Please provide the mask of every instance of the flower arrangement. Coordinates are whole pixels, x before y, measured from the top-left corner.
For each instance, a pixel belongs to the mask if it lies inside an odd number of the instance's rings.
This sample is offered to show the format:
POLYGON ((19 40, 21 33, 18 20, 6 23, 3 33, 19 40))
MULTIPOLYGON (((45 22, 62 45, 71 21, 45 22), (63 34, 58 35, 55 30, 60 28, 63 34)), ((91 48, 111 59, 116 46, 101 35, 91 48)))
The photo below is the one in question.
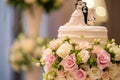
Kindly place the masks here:
POLYGON ((47 42, 48 42, 47 39, 43 39, 39 37, 35 39, 30 38, 22 34, 20 34, 13 44, 10 50, 10 61, 12 68, 16 71, 31 69, 34 64, 34 60, 40 60, 41 58, 42 53, 42 49, 46 46, 47 42))
POLYGON ((45 66, 44 67, 45 72, 43 75, 43 80, 118 80, 120 79, 119 74, 120 76, 120 46, 116 44, 114 39, 110 41, 108 40, 106 44, 105 45, 101 45, 99 39, 96 39, 92 42, 87 42, 85 41, 77 43, 72 41, 71 39, 67 38, 65 39, 59 39, 53 40, 49 43, 48 48, 43 51, 43 54, 41 60, 41 64, 45 66))
POLYGON ((7 0, 7 3, 11 5, 16 8, 21 9, 23 10, 27 8, 31 8, 32 10, 32 6, 35 4, 40 5, 38 6, 42 6, 42 9, 43 7, 45 11, 48 12, 52 11, 53 10, 58 8, 63 4, 64 0, 7 0))

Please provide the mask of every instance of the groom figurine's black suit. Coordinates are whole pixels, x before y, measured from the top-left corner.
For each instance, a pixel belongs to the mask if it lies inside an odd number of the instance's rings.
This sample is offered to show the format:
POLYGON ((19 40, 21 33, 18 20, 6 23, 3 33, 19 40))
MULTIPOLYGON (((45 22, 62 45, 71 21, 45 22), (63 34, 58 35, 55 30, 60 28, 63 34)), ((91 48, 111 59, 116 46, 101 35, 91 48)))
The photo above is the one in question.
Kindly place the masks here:
POLYGON ((84 2, 83 3, 82 11, 84 16, 85 24, 87 24, 88 18, 88 9, 87 4, 88 3, 84 2))

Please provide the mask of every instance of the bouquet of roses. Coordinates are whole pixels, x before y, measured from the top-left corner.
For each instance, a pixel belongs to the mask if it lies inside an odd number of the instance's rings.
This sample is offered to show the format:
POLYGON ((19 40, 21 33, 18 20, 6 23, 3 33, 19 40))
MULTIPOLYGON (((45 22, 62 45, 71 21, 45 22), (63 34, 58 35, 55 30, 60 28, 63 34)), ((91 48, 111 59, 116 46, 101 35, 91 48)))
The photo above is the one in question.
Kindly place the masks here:
POLYGON ((46 46, 47 42, 48 42, 47 39, 43 39, 39 37, 35 39, 30 38, 22 34, 20 34, 13 44, 10 50, 10 61, 12 68, 16 71, 31 69, 32 67, 33 64, 34 66, 33 60, 40 60, 41 58, 42 53, 42 49, 46 46))
POLYGON ((7 0, 7 3, 11 5, 16 8, 20 9, 24 10, 22 9, 31 8, 32 10, 32 6, 35 4, 36 4, 42 7, 42 9, 43 7, 45 11, 48 12, 52 11, 53 10, 58 8, 63 4, 64 0, 7 0))
POLYGON ((41 61, 41 64, 45 66, 44 67, 45 72, 43 75, 43 80, 120 80, 120 76, 119 78, 120 72, 120 46, 115 43, 114 39, 110 41, 108 41, 105 45, 101 45, 99 39, 96 39, 92 42, 87 42, 85 41, 81 42, 77 42, 77 43, 72 41, 72 40, 68 38, 66 39, 57 39, 50 42, 47 49, 44 50, 43 53, 41 61))

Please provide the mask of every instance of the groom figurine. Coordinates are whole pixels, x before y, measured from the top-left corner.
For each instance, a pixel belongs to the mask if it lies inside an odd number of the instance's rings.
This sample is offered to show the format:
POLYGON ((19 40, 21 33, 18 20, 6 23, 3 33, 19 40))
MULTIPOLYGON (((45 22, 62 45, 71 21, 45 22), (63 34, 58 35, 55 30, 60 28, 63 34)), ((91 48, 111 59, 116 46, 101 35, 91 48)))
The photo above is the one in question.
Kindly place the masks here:
POLYGON ((88 9, 87 4, 88 3, 84 2, 83 3, 82 11, 84 16, 85 24, 87 24, 88 18, 88 9))

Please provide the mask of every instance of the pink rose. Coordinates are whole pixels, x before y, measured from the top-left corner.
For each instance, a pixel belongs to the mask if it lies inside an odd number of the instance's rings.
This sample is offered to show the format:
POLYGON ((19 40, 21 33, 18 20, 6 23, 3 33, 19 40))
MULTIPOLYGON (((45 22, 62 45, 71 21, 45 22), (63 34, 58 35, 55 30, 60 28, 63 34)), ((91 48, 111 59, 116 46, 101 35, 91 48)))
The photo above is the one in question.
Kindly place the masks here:
POLYGON ((75 75, 75 80, 86 80, 86 72, 81 69, 76 71, 75 70, 74 77, 75 75))
POLYGON ((66 71, 70 71, 71 72, 77 69, 78 67, 76 63, 75 54, 71 54, 70 56, 65 57, 65 59, 63 59, 63 60, 60 64, 63 66, 66 71))
POLYGON ((106 51, 102 50, 101 50, 99 54, 97 54, 97 63, 99 68, 102 69, 103 69, 109 66, 110 64, 110 53, 109 55, 106 51))
POLYGON ((51 66, 52 63, 53 65, 53 63, 56 59, 56 57, 52 54, 48 54, 45 59, 45 64, 49 66, 51 66))

